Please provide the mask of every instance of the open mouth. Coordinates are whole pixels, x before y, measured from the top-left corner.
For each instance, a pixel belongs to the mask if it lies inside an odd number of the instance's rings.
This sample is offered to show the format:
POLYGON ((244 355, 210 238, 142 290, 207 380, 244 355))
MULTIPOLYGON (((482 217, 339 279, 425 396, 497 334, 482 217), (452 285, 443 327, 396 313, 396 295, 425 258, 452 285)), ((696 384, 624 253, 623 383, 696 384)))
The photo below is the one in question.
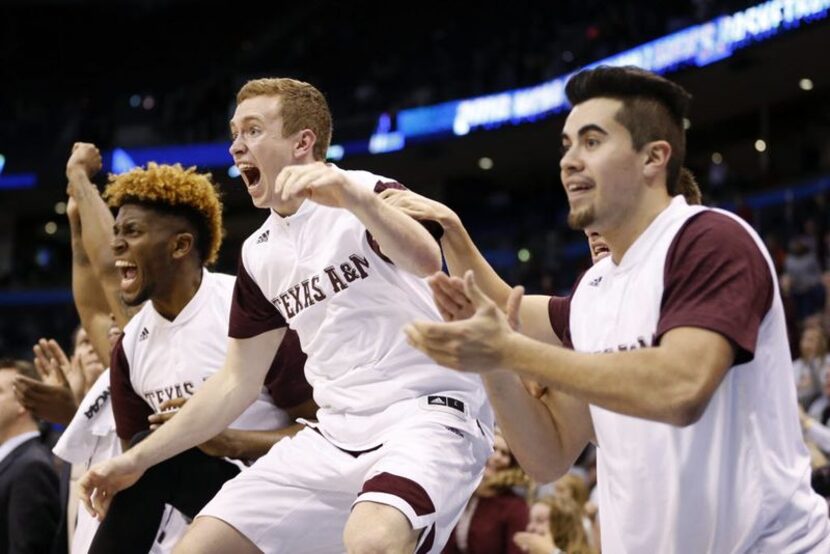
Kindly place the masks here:
POLYGON ((592 245, 592 251, 595 258, 599 258, 610 253, 610 250, 608 246, 603 244, 592 245))
POLYGON ((566 188, 568 196, 576 196, 586 192, 593 189, 593 185, 587 182, 578 182, 569 183, 566 188))
POLYGON ((236 164, 239 170, 247 187, 250 188, 258 186, 260 184, 261 172, 257 167, 251 164, 242 163, 244 164, 236 164))
POLYGON ((120 288, 124 292, 129 292, 134 286, 138 277, 138 269, 136 264, 125 260, 116 260, 115 265, 121 276, 120 288))

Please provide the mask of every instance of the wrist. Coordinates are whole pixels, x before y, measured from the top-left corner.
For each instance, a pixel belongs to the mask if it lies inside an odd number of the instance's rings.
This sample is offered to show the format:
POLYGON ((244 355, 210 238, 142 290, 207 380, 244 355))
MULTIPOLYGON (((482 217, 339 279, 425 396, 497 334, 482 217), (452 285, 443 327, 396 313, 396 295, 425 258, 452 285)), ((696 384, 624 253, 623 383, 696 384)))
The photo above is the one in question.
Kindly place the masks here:
POLYGON ((372 209, 377 209, 376 205, 381 203, 377 195, 369 189, 356 185, 347 179, 344 179, 344 183, 342 187, 342 207, 356 214, 372 209))
POLYGON ((246 457, 242 448, 242 444, 238 439, 238 431, 233 429, 226 429, 223 433, 224 437, 225 449, 227 453, 225 456, 236 459, 242 459, 246 457))
POLYGON ((441 213, 438 218, 438 222, 444 229, 445 233, 456 234, 463 228, 459 217, 455 212, 447 208, 444 213, 441 213))
POLYGON ((66 177, 70 180, 75 180, 81 178, 89 178, 85 169, 82 165, 73 165, 75 164, 66 167, 66 177))
POLYGON ((142 455, 143 445, 142 443, 137 444, 125 451, 122 455, 125 460, 132 469, 138 471, 142 471, 153 465, 145 462, 146 457, 142 455))

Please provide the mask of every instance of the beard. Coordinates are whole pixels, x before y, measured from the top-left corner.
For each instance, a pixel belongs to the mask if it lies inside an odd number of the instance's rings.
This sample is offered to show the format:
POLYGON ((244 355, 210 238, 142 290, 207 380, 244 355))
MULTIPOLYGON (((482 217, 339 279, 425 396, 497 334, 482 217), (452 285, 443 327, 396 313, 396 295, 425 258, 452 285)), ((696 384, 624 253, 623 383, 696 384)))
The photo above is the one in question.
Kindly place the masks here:
POLYGON ((128 307, 141 307, 150 297, 152 292, 150 287, 144 286, 132 297, 126 296, 122 291, 120 294, 121 301, 128 307))
POLYGON ((570 227, 575 230, 583 230, 594 223, 596 218, 593 204, 587 206, 577 210, 571 209, 567 218, 567 222, 570 227))

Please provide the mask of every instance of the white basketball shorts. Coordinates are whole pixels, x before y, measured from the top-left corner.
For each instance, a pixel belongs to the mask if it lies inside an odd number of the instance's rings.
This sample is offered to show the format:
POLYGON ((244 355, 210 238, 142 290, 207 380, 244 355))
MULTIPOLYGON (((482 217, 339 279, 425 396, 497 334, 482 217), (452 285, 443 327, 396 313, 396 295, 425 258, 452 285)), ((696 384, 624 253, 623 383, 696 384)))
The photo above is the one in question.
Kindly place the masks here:
POLYGON ((394 507, 406 516, 414 529, 421 530, 416 553, 440 552, 481 478, 486 461, 491 451, 491 443, 483 432, 473 435, 447 425, 430 414, 423 414, 396 425, 395 433, 378 448, 360 453, 348 452, 333 445, 315 429, 307 427, 292 438, 282 440, 265 456, 226 484, 199 515, 215 517, 234 527, 266 553, 344 553, 342 534, 351 508, 357 502, 370 501, 394 507))

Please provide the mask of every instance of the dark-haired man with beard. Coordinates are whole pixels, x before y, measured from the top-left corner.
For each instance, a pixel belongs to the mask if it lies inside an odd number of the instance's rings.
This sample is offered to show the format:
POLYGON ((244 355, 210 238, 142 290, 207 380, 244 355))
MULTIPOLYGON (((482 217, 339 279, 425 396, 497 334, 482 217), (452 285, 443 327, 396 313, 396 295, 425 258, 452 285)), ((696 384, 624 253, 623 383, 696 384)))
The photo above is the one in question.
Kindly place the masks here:
MULTIPOLYGON (((611 252, 586 272, 567 301, 548 313, 549 321, 523 320, 524 328, 546 329, 546 344, 512 330, 499 305, 513 318, 524 311, 521 291, 498 286, 492 295, 492 275, 469 262, 462 289, 477 310, 471 319, 446 323, 417 322, 407 330, 410 342, 447 367, 481 373, 505 435, 524 468, 543 482, 562 475, 592 437, 598 444, 598 476, 603 552, 830 552, 830 527, 826 503, 811 491, 809 458, 800 434, 782 304, 771 260, 760 238, 745 222, 726 212, 688 205, 677 189, 686 147, 682 121, 691 97, 678 85, 641 69, 604 67, 577 73, 565 88, 573 108, 562 131, 561 177, 570 203, 569 225, 601 233, 611 252), (537 380, 551 389, 552 396, 541 402, 527 393, 520 379, 537 380), (560 341, 574 350, 553 346, 560 341)), ((445 238, 447 258, 464 258, 469 237, 445 238)))

